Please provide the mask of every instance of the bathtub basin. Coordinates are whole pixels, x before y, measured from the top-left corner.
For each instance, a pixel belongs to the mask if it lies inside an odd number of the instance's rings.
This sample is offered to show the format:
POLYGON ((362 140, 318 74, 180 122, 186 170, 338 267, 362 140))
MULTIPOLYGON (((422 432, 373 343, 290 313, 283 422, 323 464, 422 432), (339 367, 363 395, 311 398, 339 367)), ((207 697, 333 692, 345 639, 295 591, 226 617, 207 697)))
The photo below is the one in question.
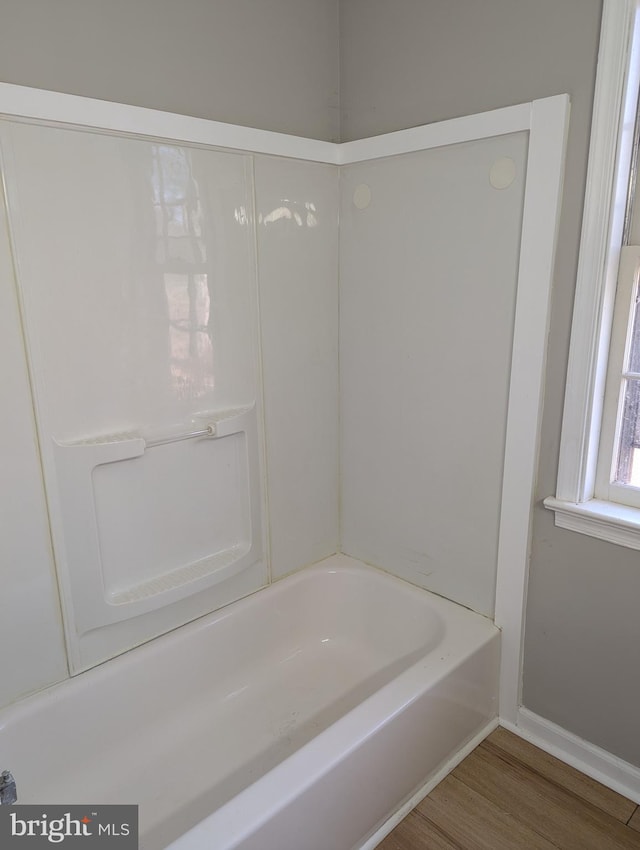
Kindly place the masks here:
POLYGON ((139 803, 142 850, 294 850, 347 850, 374 845, 386 820, 468 742, 489 728, 497 713, 499 633, 488 619, 339 554, 79 676, 18 703, 0 714, 0 769, 10 769, 16 778, 20 803, 139 803))

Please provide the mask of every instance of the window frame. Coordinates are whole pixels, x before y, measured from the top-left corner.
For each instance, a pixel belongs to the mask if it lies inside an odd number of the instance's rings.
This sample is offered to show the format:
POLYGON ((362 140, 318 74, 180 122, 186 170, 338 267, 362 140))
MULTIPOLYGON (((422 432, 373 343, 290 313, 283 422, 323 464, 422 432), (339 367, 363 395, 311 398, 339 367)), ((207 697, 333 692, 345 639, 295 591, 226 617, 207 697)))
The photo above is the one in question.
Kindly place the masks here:
POLYGON ((621 435, 625 398, 625 386, 624 379, 635 318, 640 269, 640 245, 624 245, 621 251, 614 310, 605 391, 599 455, 596 473, 596 495, 602 499, 640 509, 640 488, 636 485, 621 484, 615 480, 618 464, 618 448, 621 435))
POLYGON ((609 487, 603 488, 603 469, 611 467, 611 455, 605 458, 605 441, 601 440, 603 423, 611 418, 611 399, 607 399, 609 414, 605 418, 605 393, 618 274, 623 237, 635 122, 640 82, 640 0, 604 0, 592 123, 588 169, 561 438, 556 496, 544 499, 545 507, 555 511, 555 525, 640 550, 640 506, 613 501, 609 487))

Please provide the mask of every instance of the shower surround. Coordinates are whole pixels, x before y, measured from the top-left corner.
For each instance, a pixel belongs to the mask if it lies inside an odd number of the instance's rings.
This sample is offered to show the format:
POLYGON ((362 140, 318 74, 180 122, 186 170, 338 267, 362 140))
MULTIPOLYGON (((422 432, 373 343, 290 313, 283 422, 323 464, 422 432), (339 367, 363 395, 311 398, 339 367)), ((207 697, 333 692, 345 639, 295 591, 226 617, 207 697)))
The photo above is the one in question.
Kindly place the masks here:
POLYGON ((524 588, 544 346, 568 103, 564 96, 340 146, 4 85, 0 129, 6 224, 0 251, 3 279, 17 288, 66 636, 72 678, 4 710, 0 733, 22 802, 139 801, 145 847, 205 848, 215 833, 222 848, 292 847, 301 822, 317 816, 317 839, 342 847, 374 847, 401 813, 498 721, 517 713, 524 588), (94 743, 58 776, 59 757, 44 760, 24 743, 40 733, 62 744, 79 727, 94 743), (368 803, 341 817, 341 804, 366 782, 368 803), (166 771, 147 769, 156 760, 175 765, 181 791, 166 785, 166 771), (146 779, 130 767, 118 772, 131 746, 146 779), (340 549, 397 575, 397 579, 334 552, 340 549))

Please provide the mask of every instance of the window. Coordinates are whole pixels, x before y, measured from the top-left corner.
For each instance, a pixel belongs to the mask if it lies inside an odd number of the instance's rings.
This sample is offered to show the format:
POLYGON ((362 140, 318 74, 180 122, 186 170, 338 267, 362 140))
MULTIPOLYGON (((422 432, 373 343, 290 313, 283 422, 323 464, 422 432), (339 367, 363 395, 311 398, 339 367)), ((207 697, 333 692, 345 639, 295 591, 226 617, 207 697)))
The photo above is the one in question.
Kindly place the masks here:
POLYGON ((624 246, 621 251, 606 384, 595 494, 606 500, 640 508, 640 318, 638 281, 640 268, 640 246, 624 246))
POLYGON ((555 511, 557 525, 640 550, 640 226, 640 210, 636 209, 637 225, 631 228, 630 205, 628 201, 632 167, 640 75, 640 0, 605 0, 604 4, 577 285, 573 321, 556 496, 544 500, 547 507, 555 511))

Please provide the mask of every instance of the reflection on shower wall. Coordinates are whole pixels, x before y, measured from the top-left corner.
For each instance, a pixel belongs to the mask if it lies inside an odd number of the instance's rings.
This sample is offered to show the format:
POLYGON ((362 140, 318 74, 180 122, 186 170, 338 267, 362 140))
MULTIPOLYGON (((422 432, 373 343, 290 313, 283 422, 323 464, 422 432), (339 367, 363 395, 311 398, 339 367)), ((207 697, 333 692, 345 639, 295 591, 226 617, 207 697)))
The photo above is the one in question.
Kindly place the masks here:
POLYGON ((157 239, 156 260, 159 265, 176 264, 176 271, 163 272, 169 327, 169 352, 173 385, 177 395, 201 394, 214 388, 213 346, 209 328, 211 301, 208 288, 207 261, 207 248, 203 232, 203 210, 197 184, 191 173, 188 150, 168 145, 152 145, 152 187, 157 239), (178 271, 181 264, 185 270, 178 271))
POLYGON ((4 123, 0 135, 18 285, 21 294, 57 564, 62 591, 68 645, 73 669, 79 670, 262 586, 268 579, 263 532, 261 406, 251 157, 42 126, 4 123))

